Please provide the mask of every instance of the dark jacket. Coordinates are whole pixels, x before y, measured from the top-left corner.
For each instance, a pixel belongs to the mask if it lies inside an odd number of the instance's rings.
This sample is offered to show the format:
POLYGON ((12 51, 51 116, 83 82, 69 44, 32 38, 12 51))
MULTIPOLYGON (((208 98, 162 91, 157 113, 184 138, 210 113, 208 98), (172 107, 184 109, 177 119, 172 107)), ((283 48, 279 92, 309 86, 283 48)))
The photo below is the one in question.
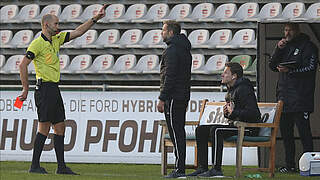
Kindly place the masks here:
POLYGON ((254 123, 261 122, 261 114, 257 104, 256 96, 255 95, 253 86, 247 78, 242 77, 242 78, 237 79, 233 87, 229 88, 228 87, 228 91, 226 95, 226 102, 230 101, 234 103, 234 108, 231 114, 227 115, 225 115, 225 117, 232 120, 236 120, 245 122, 254 123))
POLYGON ((279 77, 277 85, 277 90, 276 95, 278 100, 284 100, 283 112, 314 112, 314 98, 315 86, 316 74, 318 59, 318 50, 316 46, 311 42, 309 37, 305 34, 302 33, 287 43, 283 50, 276 47, 274 52, 269 62, 269 66, 272 71, 278 72, 277 67, 279 63, 283 62, 296 61, 297 66, 289 68, 289 72, 279 72, 279 77))
POLYGON ((191 69, 192 59, 190 51, 191 49, 191 43, 184 34, 178 34, 180 35, 175 35, 167 40, 167 47, 163 53, 161 61, 160 76, 160 94, 159 99, 164 101, 169 99, 180 100, 186 100, 186 101, 190 99, 191 73, 191 69))

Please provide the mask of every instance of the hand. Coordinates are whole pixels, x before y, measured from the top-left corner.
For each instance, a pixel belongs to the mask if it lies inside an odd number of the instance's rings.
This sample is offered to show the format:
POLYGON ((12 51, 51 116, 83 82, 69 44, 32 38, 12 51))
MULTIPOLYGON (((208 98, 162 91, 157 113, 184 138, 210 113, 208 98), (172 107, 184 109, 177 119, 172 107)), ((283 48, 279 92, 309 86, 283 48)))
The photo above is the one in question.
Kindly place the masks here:
POLYGON ((227 103, 226 108, 227 106, 227 110, 230 116, 231 113, 232 115, 233 109, 234 107, 232 106, 234 106, 232 102, 228 102, 230 103, 227 103))
POLYGON ((107 4, 104 4, 102 8, 99 10, 98 14, 93 17, 96 21, 97 21, 104 17, 106 13, 105 14, 105 9, 107 6, 107 4))
POLYGON ((27 99, 28 94, 28 90, 23 89, 21 94, 22 95, 18 96, 21 101, 23 101, 27 99))
POLYGON ((283 39, 279 41, 277 45, 279 47, 277 48, 283 49, 286 45, 288 41, 284 38, 283 39))
POLYGON ((279 65, 280 66, 277 66, 278 71, 281 72, 288 72, 289 70, 287 67, 279 65))
POLYGON ((164 111, 164 101, 160 100, 157 106, 158 111, 161 113, 165 112, 164 111))
POLYGON ((228 116, 229 114, 227 106, 227 104, 223 106, 223 111, 225 116, 228 116))

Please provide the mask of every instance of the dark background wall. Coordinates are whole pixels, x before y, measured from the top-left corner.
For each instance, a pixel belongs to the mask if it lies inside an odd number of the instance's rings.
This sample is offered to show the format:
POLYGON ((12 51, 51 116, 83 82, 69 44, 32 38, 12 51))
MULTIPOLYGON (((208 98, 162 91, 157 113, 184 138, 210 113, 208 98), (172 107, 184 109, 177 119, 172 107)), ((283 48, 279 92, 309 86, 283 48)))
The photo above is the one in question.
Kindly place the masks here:
MULTIPOLYGON (((276 83, 278 79, 278 74, 270 70, 268 66, 268 58, 269 58, 266 54, 272 54, 273 51, 276 44, 284 35, 283 28, 284 30, 284 23, 259 23, 258 28, 258 43, 259 43, 257 55, 259 60, 258 65, 258 80, 257 80, 259 100, 263 102, 276 102, 276 83)), ((320 84, 320 69, 318 66, 317 73, 316 87, 315 100, 315 112, 311 114, 311 125, 313 137, 314 147, 314 151, 320 152, 320 84)), ((301 23, 300 26, 302 32, 308 34, 311 38, 311 39, 318 47, 320 50, 320 23, 301 23)), ((284 155, 283 144, 280 132, 279 131, 278 136, 276 152, 276 167, 284 166, 284 155)), ((300 142, 298 131, 295 126, 296 148, 296 159, 297 167, 301 154, 302 156, 302 146, 300 142)), ((266 156, 263 154, 268 154, 265 149, 261 149, 261 161, 260 165, 265 166, 267 162, 265 160, 266 156)))

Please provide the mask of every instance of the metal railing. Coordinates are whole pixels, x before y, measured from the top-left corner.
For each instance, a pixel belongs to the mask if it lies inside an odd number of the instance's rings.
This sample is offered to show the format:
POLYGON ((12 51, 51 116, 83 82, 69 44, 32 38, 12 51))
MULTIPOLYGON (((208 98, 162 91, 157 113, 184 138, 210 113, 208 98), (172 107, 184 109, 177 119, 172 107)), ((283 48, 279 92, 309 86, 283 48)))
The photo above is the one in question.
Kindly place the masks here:
MULTIPOLYGON (((100 85, 59 85, 60 90, 68 90, 66 89, 73 90, 80 90, 78 89, 85 90, 94 90, 94 89, 102 91, 120 90, 123 91, 142 90, 147 91, 145 90, 150 90, 154 91, 159 90, 160 86, 135 86, 117 85, 113 85, 104 84, 100 85)), ((222 86, 191 86, 191 91, 210 91, 221 92, 226 91, 226 87, 222 86)), ((6 89, 15 90, 22 89, 22 85, 0 85, 0 90, 6 89)), ((35 89, 35 85, 29 85, 30 90, 31 89, 35 89)))

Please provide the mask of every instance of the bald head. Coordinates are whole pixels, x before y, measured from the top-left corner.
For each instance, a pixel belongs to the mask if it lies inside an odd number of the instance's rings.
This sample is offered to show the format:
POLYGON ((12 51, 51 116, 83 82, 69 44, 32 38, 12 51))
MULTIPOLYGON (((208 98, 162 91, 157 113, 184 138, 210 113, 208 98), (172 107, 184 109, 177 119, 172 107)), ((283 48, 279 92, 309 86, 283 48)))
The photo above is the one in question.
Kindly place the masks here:
POLYGON ((45 23, 50 23, 54 20, 58 19, 58 17, 54 15, 50 14, 47 14, 42 17, 42 21, 41 22, 43 26, 45 23))
POLYGON ((42 27, 42 31, 45 35, 46 34, 51 37, 52 36, 56 35, 58 31, 59 25, 59 20, 57 16, 51 14, 47 14, 43 16, 42 19, 41 23, 42 27))

